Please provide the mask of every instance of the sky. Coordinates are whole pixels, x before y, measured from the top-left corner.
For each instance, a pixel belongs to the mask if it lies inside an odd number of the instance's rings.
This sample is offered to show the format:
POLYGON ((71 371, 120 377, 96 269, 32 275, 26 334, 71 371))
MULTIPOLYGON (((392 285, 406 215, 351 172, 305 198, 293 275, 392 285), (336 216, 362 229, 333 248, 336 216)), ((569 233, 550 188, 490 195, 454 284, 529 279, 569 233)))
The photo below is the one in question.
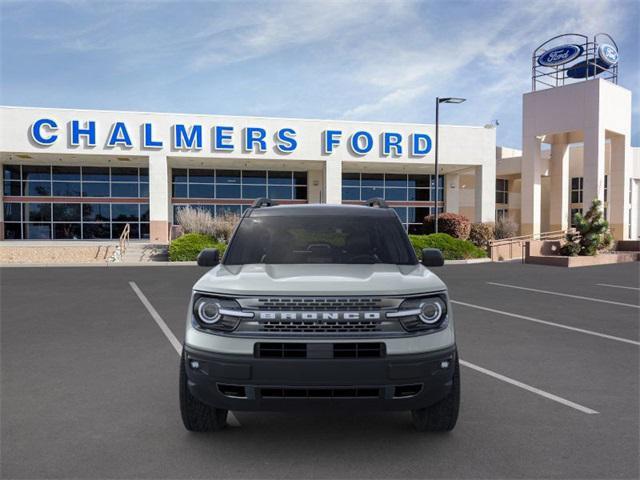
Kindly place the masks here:
POLYGON ((218 1, 0 0, 0 104, 4 105, 371 121, 421 123, 434 123, 436 95, 468 98, 466 103, 441 107, 441 122, 451 124, 484 125, 498 120, 497 145, 521 147, 522 94, 531 90, 531 53, 539 44, 558 34, 572 32, 590 35, 603 31, 611 34, 620 47, 619 82, 634 93, 632 145, 640 145, 640 0, 397 1, 218 1))

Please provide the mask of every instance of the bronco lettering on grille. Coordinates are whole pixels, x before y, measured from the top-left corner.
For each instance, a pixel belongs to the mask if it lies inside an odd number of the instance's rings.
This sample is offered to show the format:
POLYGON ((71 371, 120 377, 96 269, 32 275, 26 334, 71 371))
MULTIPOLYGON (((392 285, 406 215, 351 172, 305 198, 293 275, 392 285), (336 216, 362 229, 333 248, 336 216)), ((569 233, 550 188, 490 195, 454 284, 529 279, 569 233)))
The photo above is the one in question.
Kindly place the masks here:
POLYGON ((381 312, 258 312, 258 318, 261 320, 381 320, 381 312))

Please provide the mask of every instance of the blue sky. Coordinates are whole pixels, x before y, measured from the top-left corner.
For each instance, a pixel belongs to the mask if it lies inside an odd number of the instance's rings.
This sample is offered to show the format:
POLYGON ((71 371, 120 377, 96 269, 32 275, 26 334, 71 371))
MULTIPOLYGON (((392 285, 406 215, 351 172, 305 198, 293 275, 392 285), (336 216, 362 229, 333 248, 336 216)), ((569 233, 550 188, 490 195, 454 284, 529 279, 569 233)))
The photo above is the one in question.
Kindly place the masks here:
POLYGON ((499 119, 498 144, 519 147, 521 142, 521 94, 530 90, 531 50, 555 34, 570 32, 592 34, 603 31, 612 34, 620 48, 620 84, 634 91, 633 145, 640 144, 640 111, 637 87, 640 83, 639 36, 640 4, 637 0, 486 1, 265 1, 261 2, 169 1, 22 1, 0 0, 1 78, 0 104, 8 105, 334 119, 433 123, 435 95, 468 97, 466 104, 446 106, 441 115, 443 123, 481 125, 499 119))

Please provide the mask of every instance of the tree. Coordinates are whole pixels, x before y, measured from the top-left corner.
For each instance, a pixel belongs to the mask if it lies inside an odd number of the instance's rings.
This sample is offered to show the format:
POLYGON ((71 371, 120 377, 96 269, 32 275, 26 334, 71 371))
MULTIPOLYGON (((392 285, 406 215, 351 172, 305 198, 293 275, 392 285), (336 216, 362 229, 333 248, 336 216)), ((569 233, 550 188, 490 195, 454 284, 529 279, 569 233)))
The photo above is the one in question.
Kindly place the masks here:
POLYGON ((602 204, 600 200, 594 199, 591 206, 586 214, 576 213, 574 217, 575 228, 576 232, 571 232, 566 235, 566 243, 561 249, 561 254, 571 256, 579 255, 584 256, 594 256, 601 250, 608 248, 612 244, 613 238, 609 231, 609 224, 605 219, 601 208, 602 204))

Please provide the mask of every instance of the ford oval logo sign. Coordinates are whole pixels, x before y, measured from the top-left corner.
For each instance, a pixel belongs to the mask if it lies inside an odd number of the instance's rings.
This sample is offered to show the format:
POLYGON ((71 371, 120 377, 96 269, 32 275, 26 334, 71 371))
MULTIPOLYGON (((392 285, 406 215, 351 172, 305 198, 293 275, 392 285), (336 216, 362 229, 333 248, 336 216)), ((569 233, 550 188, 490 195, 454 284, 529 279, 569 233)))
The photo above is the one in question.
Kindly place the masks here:
POLYGON ((609 44, 601 44, 598 49, 598 56, 600 60, 610 67, 614 65, 618 62, 618 53, 617 49, 613 46, 609 44))
POLYGON ((575 59, 581 55, 583 51, 583 47, 572 44, 565 44, 548 50, 538 57, 538 63, 542 66, 553 67, 567 63, 575 59))

